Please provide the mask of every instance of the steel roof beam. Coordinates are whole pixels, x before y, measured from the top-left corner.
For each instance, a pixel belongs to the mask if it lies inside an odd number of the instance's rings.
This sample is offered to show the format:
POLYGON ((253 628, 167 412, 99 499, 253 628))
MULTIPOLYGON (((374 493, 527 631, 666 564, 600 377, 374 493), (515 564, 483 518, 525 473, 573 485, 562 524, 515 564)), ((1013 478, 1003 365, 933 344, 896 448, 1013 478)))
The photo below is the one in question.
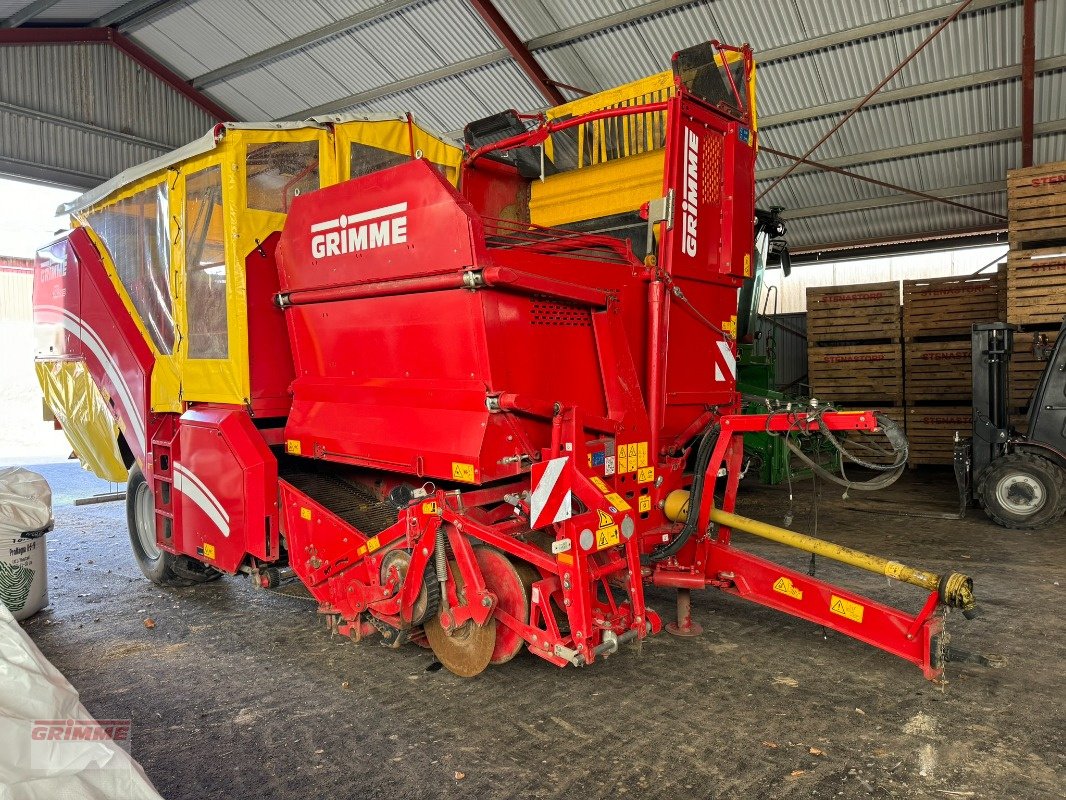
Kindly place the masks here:
MULTIPOLYGON (((811 155, 836 133, 900 72, 971 4, 975 0, 960 0, 955 9, 934 28, 925 39, 902 60, 873 88, 820 138, 802 154, 801 160, 811 155)), ((763 197, 799 165, 798 161, 788 167, 783 174, 775 179, 773 183, 756 197, 757 202, 763 197)))
POLYGON ((238 118, 201 92, 197 90, 172 70, 152 56, 115 28, 60 27, 56 28, 24 28, 0 30, 0 45, 78 44, 83 43, 98 43, 109 44, 122 52, 145 70, 169 86, 209 115, 220 121, 232 121, 238 118))
POLYGON ((27 5, 14 13, 0 23, 0 28, 16 28, 29 21, 35 18, 45 11, 58 4, 61 0, 37 0, 27 5))
POLYGON ((0 102, 0 112, 27 117, 58 126, 120 141, 134 145, 152 149, 161 152, 171 151, 175 146, 147 139, 123 132, 60 116, 36 109, 21 106, 5 102, 0 102))
POLYGON ((1004 244, 999 235, 1006 232, 1005 225, 992 225, 914 235, 901 234, 897 236, 838 243, 821 243, 791 247, 792 263, 808 264, 820 261, 842 261, 903 252, 927 252, 939 250, 953 250, 965 247, 1004 244), (836 253, 848 252, 847 256, 837 256, 836 253), (806 256, 797 260, 797 255, 806 256))
POLYGON ((266 63, 355 28, 374 20, 380 18, 411 4, 414 0, 392 0, 367 10, 350 16, 328 25, 248 56, 196 77, 191 82, 195 88, 201 89, 258 67, 266 63))
MULTIPOLYGON (((924 202, 932 202, 928 198, 918 197, 909 192, 859 200, 783 211, 782 216, 786 221, 806 218, 832 215, 924 202)), ((1005 191, 1006 185, 1004 179, 990 182, 929 190, 925 194, 938 199, 946 199, 993 193, 1005 191)))
POLYGON ((43 164, 36 161, 28 161, 7 156, 0 153, 0 175, 9 175, 21 181, 27 181, 49 185, 58 185, 83 190, 98 186, 108 178, 61 167, 43 164))
POLYGON ((1025 0, 1023 8, 1023 31, 1021 52, 1022 74, 1021 99, 1021 113, 1022 167, 1033 166, 1035 74, 1035 10, 1036 0, 1025 0))
POLYGON ((536 60, 530 50, 500 13, 491 0, 467 0, 473 9, 504 46, 521 69, 539 92, 550 104, 559 105, 564 103, 565 99, 536 60))
POLYGON ((173 7, 186 2, 186 0, 132 0, 90 22, 90 27, 107 27, 114 26, 124 28, 134 25, 146 23, 173 7))
MULTIPOLYGON (((941 19, 945 12, 940 8, 913 13, 780 47, 762 51, 756 55, 757 64, 761 66, 797 55, 859 41, 866 38, 941 19)), ((415 76, 402 82, 357 93, 286 116, 285 120, 297 120, 344 110, 434 80, 439 80, 506 59, 509 53, 503 48, 496 51, 447 66, 421 76, 415 76)), ((533 38, 526 42, 526 47, 532 52, 569 43, 584 37, 677 8, 692 5, 695 0, 659 0, 556 32, 533 38)), ((987 8, 1016 5, 1022 0, 974 0, 962 15, 963 17, 987 8)), ((193 81, 193 85, 200 86, 202 76, 193 81)), ((849 101, 844 111, 856 102, 849 101)), ((274 57, 285 54, 278 52, 274 57)))
MULTIPOLYGON (((934 201, 953 206, 965 210, 993 217, 1005 221, 1006 217, 1002 214, 959 202, 934 194, 902 186, 864 175, 848 171, 836 166, 831 166, 822 162, 810 161, 807 156, 796 156, 766 147, 767 151, 792 161, 794 167, 802 164, 811 166, 821 170, 836 173, 859 181, 900 192, 927 201, 934 201)), ((777 181, 762 193, 764 195, 770 192, 777 184, 777 181)))
MULTIPOLYGON (((824 166, 844 168, 897 159, 913 157, 937 152, 1005 142, 1017 141, 1021 135, 1020 127, 1010 128, 955 137, 855 154, 822 160, 816 163, 824 166)), ((1066 119, 1034 124, 1034 135, 1039 136, 1066 132, 1066 119)), ((786 167, 776 167, 756 171, 756 180, 773 180, 784 174, 786 167)), ((819 167, 808 164, 798 166, 791 174, 804 174, 819 171, 819 167)), ((764 145, 763 149, 774 154, 779 153, 764 145)))
MULTIPOLYGON (((945 17, 945 6, 939 6, 856 27, 758 52, 755 54, 757 65, 763 65, 861 40, 939 21, 945 17)), ((1023 0, 974 0, 962 15, 969 16, 982 10, 995 7, 1015 7, 1023 0)))
MULTIPOLYGON (((901 88, 880 93, 868 104, 867 108, 903 101, 927 97, 982 85, 1017 79, 1022 76, 1022 66, 1016 65, 901 88)), ((860 98, 854 98, 829 104, 770 115, 759 115, 759 130, 766 130, 773 127, 835 115, 849 110, 860 98)), ((1066 68, 1066 55, 1035 61, 1035 74, 1042 74, 1066 68)))
POLYGON ((1004 245, 1005 226, 980 226, 954 231, 945 231, 915 236, 900 235, 893 237, 838 243, 819 243, 808 245, 789 246, 793 266, 813 264, 821 262, 838 262, 904 253, 918 253, 954 250, 966 247, 1004 245))

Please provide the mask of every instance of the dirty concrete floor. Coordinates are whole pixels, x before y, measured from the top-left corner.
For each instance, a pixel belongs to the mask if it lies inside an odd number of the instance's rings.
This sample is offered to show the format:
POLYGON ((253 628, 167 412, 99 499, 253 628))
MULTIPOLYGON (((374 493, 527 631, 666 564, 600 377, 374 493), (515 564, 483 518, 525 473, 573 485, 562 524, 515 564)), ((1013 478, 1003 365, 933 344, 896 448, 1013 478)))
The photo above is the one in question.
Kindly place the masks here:
MULTIPOLYGON (((132 752, 166 798, 276 797, 415 798, 433 797, 730 798, 840 797, 1017 798, 1061 797, 1066 783, 1062 678, 1066 645, 1063 617, 1066 528, 1029 534, 995 528, 975 509, 961 523, 844 511, 838 490, 824 489, 817 517, 821 535, 931 570, 961 569, 973 575, 984 616, 970 623, 954 613, 948 621, 955 647, 1006 658, 1002 669, 952 663, 947 686, 929 684, 911 664, 812 625, 713 591, 694 593, 694 616, 706 631, 699 639, 675 639, 664 633, 590 668, 561 670, 525 654, 470 681, 433 669, 432 653, 412 645, 398 651, 331 637, 309 600, 258 591, 236 577, 191 589, 162 590, 144 581, 130 555, 122 504, 74 507, 71 500, 108 489, 70 463, 40 467, 56 489, 56 530, 49 538, 51 607, 25 625, 40 648, 80 691, 85 705, 97 717, 133 719, 132 752)), ((818 560, 817 574, 917 612, 923 593, 818 560)), ((951 507, 954 488, 950 473, 911 472, 890 492, 895 499, 951 507)), ((779 523, 788 505, 787 491, 755 488, 743 493, 740 512, 779 523)), ((735 542, 805 571, 810 558, 736 535, 735 542)), ((794 529, 810 531, 813 523, 811 484, 797 484, 794 529)), ((652 589, 649 601, 669 619, 672 594, 652 589)))

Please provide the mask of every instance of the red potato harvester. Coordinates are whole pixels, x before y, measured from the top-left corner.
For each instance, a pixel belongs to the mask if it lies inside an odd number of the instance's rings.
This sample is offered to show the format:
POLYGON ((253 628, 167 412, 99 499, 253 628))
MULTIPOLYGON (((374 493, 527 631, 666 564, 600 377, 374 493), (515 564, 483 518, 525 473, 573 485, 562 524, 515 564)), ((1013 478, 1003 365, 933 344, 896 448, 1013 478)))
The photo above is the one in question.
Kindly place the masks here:
MULTIPOLYGON (((526 119, 510 111, 467 126, 465 151, 452 162, 415 147, 417 127, 407 119, 411 152, 358 174, 338 145, 332 169, 327 148, 347 130, 340 124, 318 140, 316 191, 289 191, 311 173, 291 167, 271 236, 219 235, 215 260, 192 259, 188 237, 201 228, 208 243, 214 220, 204 209, 239 207, 255 220, 251 143, 244 195, 221 179, 218 194, 195 195, 192 168, 169 191, 184 192, 186 242, 176 269, 210 277, 201 293, 173 291, 175 351, 165 353, 136 293, 91 211, 77 230, 42 252, 35 297, 43 385, 63 364, 82 363, 107 417, 118 425, 117 454, 131 469, 129 509, 133 548, 146 574, 159 583, 194 582, 243 571, 265 588, 298 578, 336 629, 356 639, 379 632, 387 645, 427 641, 445 668, 465 677, 507 661, 524 648, 555 665, 589 665, 661 629, 660 616, 645 604, 645 585, 677 588, 677 635, 699 633, 689 614, 690 590, 714 587, 852 636, 915 663, 929 679, 941 676, 948 649, 944 621, 948 607, 974 612, 971 579, 959 574, 939 576, 736 515, 745 431, 818 434, 884 433, 898 451, 895 464, 863 488, 879 488, 899 477, 907 442, 891 422, 869 411, 840 413, 815 403, 741 415, 735 377, 737 290, 752 271, 755 160, 754 71, 750 49, 710 43, 676 54, 672 71, 526 119), (735 548, 732 531, 753 534, 922 587, 929 597, 915 616, 735 548), (220 339, 194 336, 203 315, 190 307, 216 288, 222 275, 230 346, 201 364, 190 353, 220 339), (245 369, 246 387, 234 382, 240 402, 226 402, 222 377, 234 362, 245 369), (247 347, 234 346, 235 315, 246 314, 247 347)), ((226 143, 259 135, 234 128, 214 133, 224 165, 226 143)), ((56 399, 52 404, 65 426, 78 422, 56 399)), ((232 213, 218 224, 244 224, 232 213)))

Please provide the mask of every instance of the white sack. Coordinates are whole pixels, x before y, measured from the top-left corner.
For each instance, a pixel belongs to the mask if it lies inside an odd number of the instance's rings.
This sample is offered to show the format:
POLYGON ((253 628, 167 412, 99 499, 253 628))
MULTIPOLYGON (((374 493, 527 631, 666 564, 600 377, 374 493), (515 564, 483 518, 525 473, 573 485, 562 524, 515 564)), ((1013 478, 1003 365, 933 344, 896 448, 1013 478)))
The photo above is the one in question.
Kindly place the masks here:
POLYGON ((38 474, 19 467, 0 468, 0 535, 8 535, 17 538, 24 532, 42 530, 52 522, 51 489, 45 478, 38 474))

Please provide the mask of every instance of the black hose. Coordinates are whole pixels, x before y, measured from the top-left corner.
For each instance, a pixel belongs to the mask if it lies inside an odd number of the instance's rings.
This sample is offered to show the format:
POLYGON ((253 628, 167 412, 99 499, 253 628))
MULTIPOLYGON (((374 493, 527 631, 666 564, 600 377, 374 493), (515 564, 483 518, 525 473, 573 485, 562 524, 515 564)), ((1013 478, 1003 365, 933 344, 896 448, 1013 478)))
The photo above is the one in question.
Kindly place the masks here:
POLYGON ((879 425, 897 454, 895 462, 890 465, 880 465, 863 461, 844 449, 818 413, 818 422, 822 433, 838 451, 842 457, 861 466, 876 470, 883 474, 865 481, 854 482, 830 473, 812 459, 787 437, 785 441, 787 448, 809 467, 816 475, 847 489, 853 488, 862 491, 874 491, 886 488, 895 482, 902 474, 905 468, 909 452, 909 445, 905 435, 891 418, 879 413, 875 414, 879 425))
MULTIPOLYGON (((708 468, 721 431, 721 425, 715 424, 703 436, 698 447, 692 486, 687 504, 689 511, 682 530, 668 543, 655 548, 650 555, 651 561, 655 562, 664 560, 677 554, 696 530, 698 522, 698 515, 708 468)), ((714 476, 712 480, 712 492, 713 486, 714 476)))

